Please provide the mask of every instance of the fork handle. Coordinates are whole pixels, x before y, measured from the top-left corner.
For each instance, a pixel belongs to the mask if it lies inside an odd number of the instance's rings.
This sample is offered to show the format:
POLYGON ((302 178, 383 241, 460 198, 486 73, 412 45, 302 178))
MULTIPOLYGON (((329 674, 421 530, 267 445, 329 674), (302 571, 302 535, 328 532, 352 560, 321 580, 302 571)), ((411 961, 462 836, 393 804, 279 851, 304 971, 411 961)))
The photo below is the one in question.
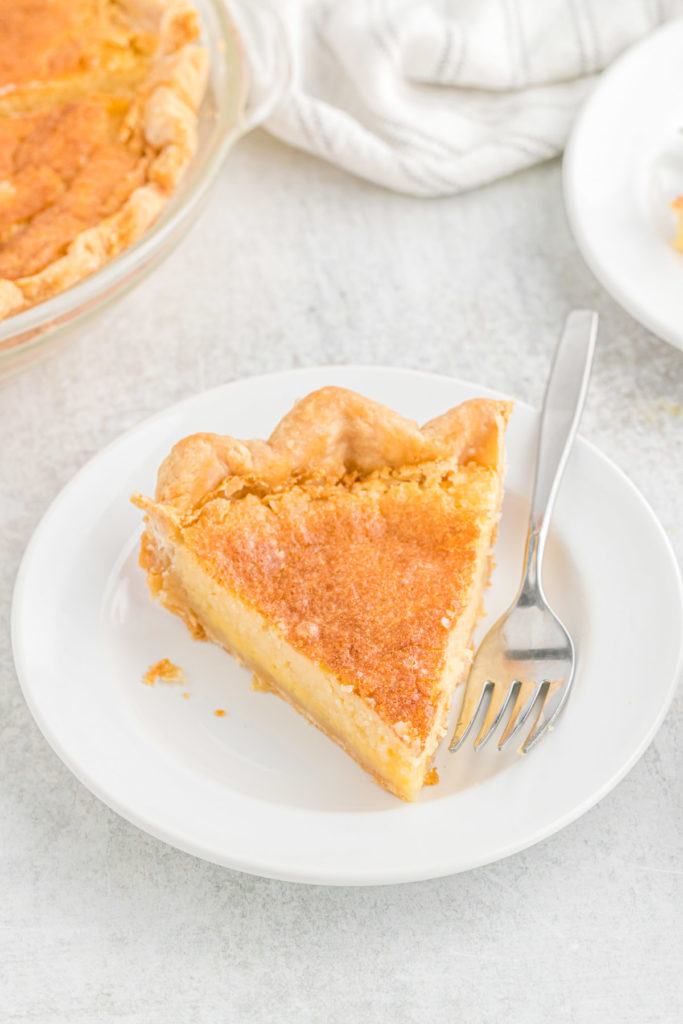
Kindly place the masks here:
POLYGON ((552 509, 583 410, 592 365, 598 326, 598 313, 586 310, 574 310, 568 316, 554 355, 543 404, 539 429, 535 479, 526 549, 524 574, 521 590, 528 588, 541 589, 540 571, 552 509))

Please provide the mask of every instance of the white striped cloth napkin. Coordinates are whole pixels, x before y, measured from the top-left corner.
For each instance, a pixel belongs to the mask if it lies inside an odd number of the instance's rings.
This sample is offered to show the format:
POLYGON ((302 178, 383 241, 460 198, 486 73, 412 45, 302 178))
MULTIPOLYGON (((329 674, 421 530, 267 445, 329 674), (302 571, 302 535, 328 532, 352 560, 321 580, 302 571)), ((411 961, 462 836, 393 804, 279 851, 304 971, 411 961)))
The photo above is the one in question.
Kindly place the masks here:
POLYGON ((276 65, 284 52, 289 71, 264 124, 277 137, 387 188, 419 196, 434 196, 462 192, 554 156, 562 150, 576 111, 599 73, 624 49, 667 19, 683 13, 683 0, 227 0, 244 34, 256 94, 267 94, 277 76, 276 65))

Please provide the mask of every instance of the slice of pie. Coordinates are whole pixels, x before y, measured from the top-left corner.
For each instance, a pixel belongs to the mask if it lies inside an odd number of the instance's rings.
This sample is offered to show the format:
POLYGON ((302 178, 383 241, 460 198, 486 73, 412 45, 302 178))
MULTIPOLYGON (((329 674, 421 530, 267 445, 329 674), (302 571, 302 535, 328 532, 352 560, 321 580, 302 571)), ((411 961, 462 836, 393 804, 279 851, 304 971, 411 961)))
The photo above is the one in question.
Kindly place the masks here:
POLYGON ((206 49, 198 44, 198 15, 186 0, 0 0, 0 320, 63 291, 102 266, 138 238, 151 225, 174 190, 195 149, 197 110, 205 88, 208 60, 206 49))
POLYGON ((483 399, 466 402, 420 428, 389 409, 351 391, 331 387, 309 394, 281 421, 268 441, 242 441, 213 434, 197 434, 178 442, 160 467, 155 500, 135 494, 132 501, 146 513, 140 558, 152 595, 185 622, 194 636, 217 642, 255 673, 258 683, 274 690, 342 747, 383 786, 405 800, 416 800, 444 732, 453 691, 470 668, 472 631, 482 611, 502 497, 505 428, 511 409, 510 403, 483 399))

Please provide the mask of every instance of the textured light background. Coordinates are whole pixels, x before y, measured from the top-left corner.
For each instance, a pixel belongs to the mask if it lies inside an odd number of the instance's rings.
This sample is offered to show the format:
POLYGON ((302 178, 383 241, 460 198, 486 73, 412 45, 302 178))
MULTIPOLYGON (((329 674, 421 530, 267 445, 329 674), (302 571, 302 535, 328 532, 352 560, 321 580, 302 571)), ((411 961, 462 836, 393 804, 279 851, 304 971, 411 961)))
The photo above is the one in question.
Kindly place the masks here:
POLYGON ((69 773, 43 739, 24 705, 13 667, 8 624, 12 586, 24 547, 51 499, 87 460, 122 431, 180 398, 243 375, 307 365, 354 362, 398 365, 449 373, 538 403, 561 319, 573 305, 592 306, 602 314, 600 346, 581 432, 623 468, 653 505, 683 562, 683 418, 683 353, 650 336, 614 304, 586 269, 569 233, 562 202, 560 165, 549 163, 480 191, 451 199, 415 200, 384 192, 257 134, 241 143, 227 162, 206 209, 180 248, 151 278, 53 358, 0 388, 0 960, 0 1019, 4 1022, 168 1024, 219 1022, 296 1024, 424 1021, 635 1024, 680 1022, 683 1002, 683 779, 682 691, 650 749, 621 784, 578 822, 537 846, 490 867, 432 882, 356 890, 298 886, 241 875, 187 856, 142 833, 101 804, 69 773))

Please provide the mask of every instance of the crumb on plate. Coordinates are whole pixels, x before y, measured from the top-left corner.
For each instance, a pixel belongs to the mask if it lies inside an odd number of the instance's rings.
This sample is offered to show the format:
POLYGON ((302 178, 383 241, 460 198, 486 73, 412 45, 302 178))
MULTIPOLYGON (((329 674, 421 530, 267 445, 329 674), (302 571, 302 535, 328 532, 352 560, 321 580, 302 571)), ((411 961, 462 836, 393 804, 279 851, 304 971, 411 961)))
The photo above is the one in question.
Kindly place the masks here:
POLYGON ((150 686, 154 686, 157 681, 170 684, 175 683, 186 683, 187 681, 183 669, 171 662, 168 658, 164 658, 152 665, 142 677, 143 684, 150 686))

